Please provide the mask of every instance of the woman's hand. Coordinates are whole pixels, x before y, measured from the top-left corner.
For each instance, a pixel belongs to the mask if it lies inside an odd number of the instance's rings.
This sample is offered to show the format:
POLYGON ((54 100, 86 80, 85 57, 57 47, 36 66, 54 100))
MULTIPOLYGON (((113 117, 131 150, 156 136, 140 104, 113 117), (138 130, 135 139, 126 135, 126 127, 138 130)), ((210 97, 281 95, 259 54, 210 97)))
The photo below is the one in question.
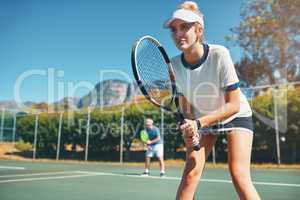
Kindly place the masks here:
POLYGON ((199 144, 199 141, 200 137, 198 133, 196 121, 194 120, 185 119, 185 123, 179 126, 180 130, 183 135, 182 135, 185 142, 186 146, 190 147, 194 147, 195 145, 199 144))

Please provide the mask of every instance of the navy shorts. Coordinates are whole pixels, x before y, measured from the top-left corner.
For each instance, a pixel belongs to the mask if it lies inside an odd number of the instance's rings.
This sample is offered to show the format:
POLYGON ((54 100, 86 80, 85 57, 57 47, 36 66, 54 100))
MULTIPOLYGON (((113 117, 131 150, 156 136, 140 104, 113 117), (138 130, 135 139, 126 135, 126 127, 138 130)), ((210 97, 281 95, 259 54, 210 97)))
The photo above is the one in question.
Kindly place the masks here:
POLYGON ((207 128, 204 128, 200 129, 200 133, 205 135, 206 134, 215 134, 228 133, 229 131, 236 130, 243 130, 248 132, 253 133, 253 123, 251 115, 250 117, 238 117, 229 122, 225 124, 219 124, 211 126, 207 128))

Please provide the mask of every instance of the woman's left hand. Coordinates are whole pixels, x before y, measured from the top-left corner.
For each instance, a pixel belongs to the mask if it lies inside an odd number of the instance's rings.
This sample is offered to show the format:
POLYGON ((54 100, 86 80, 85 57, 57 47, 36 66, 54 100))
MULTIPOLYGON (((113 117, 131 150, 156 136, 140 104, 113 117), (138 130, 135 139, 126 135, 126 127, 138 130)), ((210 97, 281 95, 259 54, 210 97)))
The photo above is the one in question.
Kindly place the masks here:
POLYGON ((185 142, 186 146, 190 147, 194 147, 195 145, 199 144, 199 137, 200 139, 197 129, 197 125, 195 121, 193 120, 191 120, 185 119, 185 123, 181 125, 180 126, 179 128, 183 135, 182 135, 185 142))
POLYGON ((197 125, 195 121, 196 120, 193 120, 185 119, 185 122, 179 126, 181 132, 182 132, 184 137, 192 137, 196 135, 197 133, 198 135, 197 130, 197 125))

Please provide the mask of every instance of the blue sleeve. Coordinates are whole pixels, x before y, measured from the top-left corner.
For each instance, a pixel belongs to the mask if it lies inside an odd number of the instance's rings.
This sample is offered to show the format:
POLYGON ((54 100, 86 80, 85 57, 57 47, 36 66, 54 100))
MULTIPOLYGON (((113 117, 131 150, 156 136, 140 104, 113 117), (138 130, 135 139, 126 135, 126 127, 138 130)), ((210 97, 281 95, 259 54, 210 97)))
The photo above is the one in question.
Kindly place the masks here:
POLYGON ((240 83, 238 82, 236 83, 235 83, 225 87, 224 89, 227 93, 227 91, 231 91, 236 89, 240 87, 240 83))
POLYGON ((157 136, 160 136, 160 129, 156 127, 156 130, 157 136))
POLYGON ((159 136, 160 136, 160 130, 156 127, 152 130, 152 134, 153 138, 155 138, 159 136))

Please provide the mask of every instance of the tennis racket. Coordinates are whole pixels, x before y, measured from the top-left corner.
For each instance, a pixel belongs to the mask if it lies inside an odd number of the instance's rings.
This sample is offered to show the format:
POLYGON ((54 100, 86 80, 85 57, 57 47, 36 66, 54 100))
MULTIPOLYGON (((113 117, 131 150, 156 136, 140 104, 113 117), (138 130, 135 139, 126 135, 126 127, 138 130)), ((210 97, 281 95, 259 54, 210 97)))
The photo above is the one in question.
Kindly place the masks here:
POLYGON ((147 132, 145 129, 141 131, 140 134, 140 138, 143 143, 146 143, 149 139, 149 137, 147 132))
MULTIPOLYGON (((155 105, 162 108, 167 111, 173 113, 175 117, 177 122, 181 124, 185 123, 183 114, 180 112, 179 97, 177 91, 175 82, 176 80, 175 74, 169 58, 166 52, 160 43, 154 38, 150 36, 145 36, 136 41, 136 42, 133 46, 132 51, 131 58, 133 73, 139 87, 144 96, 151 102, 155 105)), ((200 146, 198 143, 194 148, 194 150, 200 150, 200 146)))

